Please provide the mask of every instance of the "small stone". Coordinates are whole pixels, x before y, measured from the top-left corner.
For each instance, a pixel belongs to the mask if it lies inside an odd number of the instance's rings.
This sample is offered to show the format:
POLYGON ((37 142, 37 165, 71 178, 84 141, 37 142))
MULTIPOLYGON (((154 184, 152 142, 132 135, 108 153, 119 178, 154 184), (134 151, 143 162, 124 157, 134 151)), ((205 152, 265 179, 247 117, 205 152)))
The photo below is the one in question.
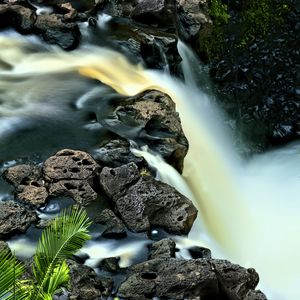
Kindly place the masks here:
POLYGON ((149 261, 150 259, 161 258, 175 258, 175 250, 176 244, 172 239, 168 238, 153 243, 150 248, 149 261))
POLYGON ((116 273, 119 269, 119 258, 115 257, 111 257, 109 258, 103 259, 100 264, 99 267, 104 269, 109 272, 114 273, 116 273))
POLYGON ((38 207, 42 206, 46 202, 48 195, 48 193, 45 187, 39 187, 31 185, 27 185, 29 186, 24 186, 24 187, 21 192, 17 194, 18 199, 34 206, 38 207))
POLYGON ((211 259, 211 253, 210 249, 206 249, 208 248, 194 246, 194 247, 188 249, 188 250, 191 255, 193 259, 200 259, 198 258, 207 259, 211 259))

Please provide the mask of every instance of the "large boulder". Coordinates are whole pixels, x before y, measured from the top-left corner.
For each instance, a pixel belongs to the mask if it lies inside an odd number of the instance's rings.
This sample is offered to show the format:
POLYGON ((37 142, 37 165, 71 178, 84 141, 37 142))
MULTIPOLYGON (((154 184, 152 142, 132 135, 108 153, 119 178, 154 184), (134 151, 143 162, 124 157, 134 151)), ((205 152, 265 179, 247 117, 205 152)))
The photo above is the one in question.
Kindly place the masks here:
POLYGON ((35 31, 39 33, 43 37, 45 41, 51 44, 56 44, 66 50, 71 50, 77 47, 79 43, 80 39, 80 31, 78 25, 75 23, 66 23, 62 21, 62 16, 55 14, 47 15, 49 14, 44 14, 38 16, 34 26, 35 26, 35 31))
POLYGON ((123 298, 130 299, 147 299, 157 297, 161 298, 182 299, 226 299, 230 300, 245 299, 267 300, 264 294, 254 289, 258 283, 258 274, 252 269, 246 269, 222 260, 210 260, 204 259, 190 260, 186 260, 170 258, 156 258, 131 267, 128 277, 121 285, 118 291, 118 295, 123 298))
POLYGON ((115 210, 121 217, 128 229, 136 232, 149 231, 151 227, 159 227, 175 234, 187 234, 191 228, 197 215, 197 211, 191 201, 177 191, 172 187, 166 184, 156 180, 150 176, 143 176, 139 174, 137 166, 132 163, 116 168, 111 168, 105 167, 100 174, 100 184, 109 197, 115 202, 115 210))
POLYGON ((27 209, 19 204, 12 201, 7 202, 0 202, 0 238, 5 238, 10 236, 16 233, 24 233, 29 227, 37 218, 35 212, 27 209))
POLYGON ((0 28, 11 27, 15 28, 18 31, 22 33, 28 33, 32 31, 36 20, 36 16, 34 11, 26 7, 19 5, 4 4, 0 4, 0 28))
POLYGON ((180 173, 183 168, 183 161, 188 149, 188 142, 183 132, 179 116, 175 109, 175 104, 168 95, 159 91, 150 90, 126 99, 121 99, 116 103, 114 111, 102 112, 101 116, 103 125, 118 134, 132 138, 129 134, 134 134, 140 142, 148 145, 150 149, 159 154, 170 164, 174 166, 180 173))

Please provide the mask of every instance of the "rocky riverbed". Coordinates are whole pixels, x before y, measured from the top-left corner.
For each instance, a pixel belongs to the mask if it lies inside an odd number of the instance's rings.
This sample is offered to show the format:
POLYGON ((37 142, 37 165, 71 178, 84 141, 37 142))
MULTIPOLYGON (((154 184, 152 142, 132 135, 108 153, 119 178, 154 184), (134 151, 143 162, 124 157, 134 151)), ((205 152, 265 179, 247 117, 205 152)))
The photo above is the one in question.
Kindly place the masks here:
MULTIPOLYGON (((103 139, 95 152, 91 153, 75 149, 62 149, 37 164, 32 160, 23 161, 5 169, 2 176, 13 186, 13 192, 0 203, 0 250, 8 247, 6 241, 17 234, 24 234, 29 227, 43 227, 39 213, 53 199, 61 197, 71 198, 78 205, 93 209, 92 219, 94 223, 104 225, 101 235, 103 239, 121 241, 133 232, 141 234, 149 240, 148 247, 143 250, 146 258, 138 263, 125 268, 119 267, 119 257, 105 258, 94 270, 84 264, 88 257, 76 257, 68 262, 71 270, 71 284, 53 299, 105 299, 117 296, 123 299, 206 299, 253 300, 266 299, 265 295, 256 288, 260 278, 254 269, 247 269, 227 261, 212 258, 209 249, 197 247, 188 249, 191 259, 183 259, 179 254, 175 241, 167 235, 188 235, 197 216, 197 209, 189 199, 167 184, 155 179, 155 172, 143 158, 134 156, 130 149, 130 134, 138 135, 138 140, 148 144, 149 148, 159 154, 180 173, 183 169, 184 158, 188 151, 188 146, 175 105, 168 95, 151 89, 136 96, 118 99, 106 110, 101 110, 102 125, 112 134, 109 139, 103 139), (156 242, 150 234, 154 228, 167 233, 156 242), (95 210, 95 205, 98 201, 104 204, 95 210)), ((294 2, 289 2, 280 30, 271 30, 264 36, 258 36, 232 51, 228 45, 236 38, 237 33, 231 31, 240 21, 243 1, 236 1, 228 6, 229 22, 223 25, 225 45, 221 52, 212 56, 202 47, 201 40, 210 36, 217 25, 216 18, 208 1, 190 0, 116 1, 77 1, 9 0, 0 2, 0 29, 12 28, 22 34, 39 36, 46 43, 59 46, 68 52, 87 43, 108 46, 126 54, 132 62, 144 64, 147 68, 162 69, 181 78, 180 61, 177 44, 179 38, 191 44, 200 57, 208 63, 211 77, 216 81, 222 104, 226 108, 238 128, 242 127, 256 150, 299 138, 299 92, 297 88, 299 77, 299 54, 297 50, 297 34, 299 30, 299 10, 294 2), (249 130, 258 123, 262 126, 257 130, 249 130)), ((2 62, 0 57, 0 68, 12 68, 2 62)))

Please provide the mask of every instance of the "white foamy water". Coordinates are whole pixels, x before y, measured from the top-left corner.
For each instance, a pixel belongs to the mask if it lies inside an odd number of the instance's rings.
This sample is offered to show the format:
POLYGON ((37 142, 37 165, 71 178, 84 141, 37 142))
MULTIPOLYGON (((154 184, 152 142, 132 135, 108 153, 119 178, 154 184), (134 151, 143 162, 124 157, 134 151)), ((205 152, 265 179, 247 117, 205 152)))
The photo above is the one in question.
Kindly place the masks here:
POLYGON ((66 53, 56 49, 49 52, 26 54, 22 51, 22 41, 15 42, 4 38, 4 42, 13 50, 13 58, 4 50, 8 63, 15 67, 11 70, 0 71, 0 76, 30 76, 51 75, 55 76, 64 72, 78 72, 84 76, 99 80, 124 95, 134 95, 147 89, 155 88, 170 95, 175 102, 181 118, 184 131, 190 144, 190 149, 185 162, 184 176, 185 182, 179 180, 178 174, 167 171, 172 178, 163 179, 166 167, 157 157, 153 163, 157 168, 162 179, 168 180, 184 193, 192 193, 199 210, 199 218, 204 225, 200 230, 194 227, 193 238, 199 233, 199 239, 201 244, 201 233, 204 229, 206 234, 216 243, 225 257, 239 264, 256 268, 260 275, 262 285, 270 300, 294 300, 300 298, 299 284, 300 254, 300 223, 298 213, 300 206, 300 183, 300 146, 296 144, 289 147, 258 155, 247 161, 241 159, 233 147, 232 137, 224 127, 222 114, 213 103, 212 99, 197 87, 188 77, 190 66, 191 54, 181 43, 179 46, 183 61, 184 72, 189 82, 185 84, 163 73, 145 70, 140 66, 131 65, 120 53, 98 47, 89 47, 66 53), (190 192, 185 189, 187 182, 190 192))

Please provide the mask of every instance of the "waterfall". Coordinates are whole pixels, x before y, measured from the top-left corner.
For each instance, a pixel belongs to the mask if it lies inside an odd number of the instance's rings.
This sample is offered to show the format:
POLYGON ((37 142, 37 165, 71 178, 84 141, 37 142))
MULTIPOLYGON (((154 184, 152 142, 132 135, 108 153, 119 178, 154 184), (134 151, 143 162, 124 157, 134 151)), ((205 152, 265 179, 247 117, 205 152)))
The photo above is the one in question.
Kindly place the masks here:
MULTIPOLYGON (((285 149, 281 149, 255 156, 250 161, 243 161, 237 154, 233 146, 232 137, 225 129, 223 116, 208 94, 199 89, 189 74, 191 54, 181 47, 186 84, 162 72, 146 70, 139 65, 132 65, 121 54, 108 49, 92 46, 86 46, 72 52, 64 52, 56 48, 38 50, 31 52, 25 51, 29 42, 1 36, 0 45, 0 61, 12 67, 0 69, 0 87, 5 90, 5 78, 35 78, 46 75, 53 76, 67 72, 79 73, 83 76, 98 80, 123 95, 131 96, 148 89, 156 89, 169 94, 176 104, 186 136, 190 144, 189 152, 186 158, 183 176, 191 191, 184 190, 183 193, 192 193, 199 210, 199 217, 206 231, 222 250, 225 257, 242 265, 256 268, 263 284, 269 292, 268 297, 272 300, 294 300, 299 298, 300 240, 300 224, 298 214, 300 206, 299 196, 300 188, 300 145, 295 144, 285 149)), ((154 162, 160 175, 164 173, 164 165, 154 162)), ((14 116, 14 109, 2 113, 14 116)))

